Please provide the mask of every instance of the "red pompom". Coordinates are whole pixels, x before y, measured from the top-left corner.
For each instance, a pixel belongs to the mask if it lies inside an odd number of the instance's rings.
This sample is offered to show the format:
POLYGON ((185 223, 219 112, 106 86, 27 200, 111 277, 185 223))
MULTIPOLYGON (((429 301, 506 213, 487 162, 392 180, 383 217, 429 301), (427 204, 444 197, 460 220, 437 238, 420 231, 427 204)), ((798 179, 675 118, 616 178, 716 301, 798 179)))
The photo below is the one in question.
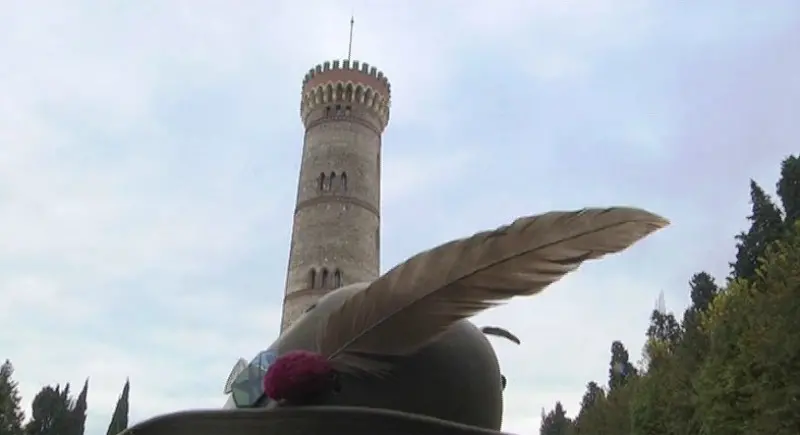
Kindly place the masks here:
POLYGON ((293 404, 303 404, 308 402, 334 387, 335 383, 335 374, 333 368, 327 359, 320 355, 312 352, 299 350, 289 352, 279 357, 268 369, 264 379, 264 389, 267 396, 273 400, 287 402, 293 404))

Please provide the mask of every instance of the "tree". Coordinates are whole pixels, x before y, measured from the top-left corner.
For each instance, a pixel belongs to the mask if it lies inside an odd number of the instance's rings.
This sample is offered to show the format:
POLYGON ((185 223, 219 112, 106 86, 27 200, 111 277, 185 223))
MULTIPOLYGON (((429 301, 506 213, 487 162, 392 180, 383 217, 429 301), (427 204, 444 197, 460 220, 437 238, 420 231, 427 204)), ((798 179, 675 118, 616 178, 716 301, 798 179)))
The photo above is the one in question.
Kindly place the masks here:
POLYGON ((763 254, 768 245, 779 238, 784 228, 783 217, 781 212, 771 199, 755 181, 750 181, 752 213, 748 218, 751 224, 749 230, 736 236, 737 244, 736 262, 731 263, 732 270, 731 279, 753 279, 758 266, 758 260, 763 254))
POLYGON ((701 272, 691 276, 690 285, 691 309, 698 312, 705 312, 713 301, 719 291, 719 289, 713 277, 706 272, 701 272))
POLYGON ((789 156, 782 162, 781 169, 781 177, 777 184, 777 192, 782 204, 785 215, 785 220, 789 229, 800 217, 800 159, 796 156, 789 156))
POLYGON ((605 426, 604 414, 606 397, 605 392, 596 382, 592 381, 587 384, 586 391, 582 397, 580 410, 574 422, 575 434, 588 435, 595 434, 605 426))
POLYGON ((609 368, 609 392, 613 391, 617 388, 622 387, 631 377, 636 375, 636 368, 630 363, 628 351, 620 341, 613 341, 611 348, 612 355, 609 368))
POLYGON ((48 386, 44 387, 34 398, 32 404, 32 417, 26 426, 25 431, 28 435, 62 435, 71 433, 71 420, 72 402, 69 393, 70 386, 67 383, 62 390, 58 384, 54 387, 48 386))
POLYGON ((130 385, 129 380, 126 380, 121 394, 115 407, 111 422, 107 431, 107 435, 116 435, 126 429, 128 425, 129 403, 129 395, 130 385))
MULTIPOLYGON (((697 433, 694 429, 694 412, 693 401, 694 391, 692 385, 694 375, 689 365, 681 357, 684 348, 682 342, 673 350, 662 347, 656 348, 662 351, 656 356, 650 356, 652 362, 646 374, 637 380, 630 407, 631 413, 631 429, 634 434, 660 435, 664 434, 677 435, 693 435, 697 433)), ((651 340, 648 345, 650 351, 655 340, 651 340)))
POLYGON ((655 363, 671 354, 680 341, 681 337, 681 328, 673 314, 654 310, 651 314, 651 322, 646 333, 648 340, 645 346, 645 355, 649 365, 655 363))
POLYGON ((708 338, 706 333, 700 326, 702 316, 706 313, 720 291, 713 277, 704 271, 691 276, 690 285, 691 304, 684 313, 682 322, 683 338, 677 351, 687 372, 694 373, 707 352, 708 346, 708 338))
POLYGON ((629 355, 620 342, 613 343, 608 393, 590 382, 574 424, 575 433, 582 435, 791 435, 800 433, 800 281, 800 162, 796 156, 783 161, 777 191, 784 213, 755 182, 750 184, 752 209, 749 228, 737 237, 737 253, 726 288, 720 288, 707 272, 696 273, 690 280, 691 303, 684 313, 679 328, 672 314, 657 311, 652 313, 644 353, 646 362, 644 374, 624 370, 629 355))
POLYGON ((775 241, 766 251, 756 279, 751 281, 739 280, 733 282, 723 296, 716 300, 704 323, 709 332, 710 342, 709 354, 699 373, 697 402, 703 435, 720 434, 764 434, 787 435, 800 433, 800 359, 800 267, 800 221, 783 240, 775 241))
POLYGON ((557 402, 554 409, 545 415, 543 415, 540 430, 540 435, 568 435, 572 433, 572 421, 566 416, 566 412, 560 402, 557 402))
POLYGON ((0 367, 0 435, 23 435, 23 430, 24 414, 20 406, 21 398, 19 394, 17 383, 12 378, 14 371, 13 366, 8 359, 0 367))
POLYGON ((651 314, 651 322, 646 334, 648 338, 658 340, 667 343, 671 346, 677 344, 680 338, 681 333, 680 326, 672 313, 663 313, 655 309, 651 314))
POLYGON ((590 382, 587 386, 587 390, 582 399, 581 408, 573 426, 576 434, 583 435, 592 435, 619 434, 626 435, 630 433, 630 404, 638 373, 634 366, 630 363, 628 351, 620 341, 614 341, 611 346, 611 359, 609 365, 609 387, 607 395, 595 382, 590 382))
POLYGON ((600 401, 605 399, 605 392, 596 382, 592 381, 587 384, 587 389, 582 398, 581 405, 581 410, 589 409, 593 406, 600 401))
POLYGON ((85 426, 87 406, 88 386, 89 380, 87 378, 81 391, 75 403, 74 408, 71 412, 71 435, 84 435, 85 430, 85 426))
POLYGON ((626 435, 631 433, 631 409, 630 407, 634 392, 637 386, 639 378, 634 371, 633 375, 627 377, 624 384, 609 392, 607 396, 604 413, 604 417, 606 428, 605 434, 619 434, 626 435))

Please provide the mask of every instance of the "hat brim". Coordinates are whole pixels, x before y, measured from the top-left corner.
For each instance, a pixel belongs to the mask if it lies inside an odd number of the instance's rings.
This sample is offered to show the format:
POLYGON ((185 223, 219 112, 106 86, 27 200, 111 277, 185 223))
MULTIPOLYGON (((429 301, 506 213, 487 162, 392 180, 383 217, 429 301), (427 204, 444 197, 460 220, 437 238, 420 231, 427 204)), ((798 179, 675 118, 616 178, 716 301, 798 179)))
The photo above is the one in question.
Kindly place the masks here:
POLYGON ((357 407, 337 407, 325 406, 293 408, 184 411, 158 416, 137 424, 123 432, 119 435, 377 435, 506 435, 501 432, 434 418, 389 410, 357 407))

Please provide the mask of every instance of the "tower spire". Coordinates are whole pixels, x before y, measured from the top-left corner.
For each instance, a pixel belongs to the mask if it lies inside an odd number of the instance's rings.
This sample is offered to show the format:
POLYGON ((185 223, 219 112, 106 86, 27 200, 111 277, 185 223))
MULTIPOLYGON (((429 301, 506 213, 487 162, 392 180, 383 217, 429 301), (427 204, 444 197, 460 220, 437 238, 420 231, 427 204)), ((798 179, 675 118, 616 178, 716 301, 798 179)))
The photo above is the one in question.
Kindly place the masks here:
POLYGON ((348 51, 347 60, 349 61, 351 60, 352 46, 353 39, 354 19, 354 15, 355 14, 351 13, 350 28, 348 51))

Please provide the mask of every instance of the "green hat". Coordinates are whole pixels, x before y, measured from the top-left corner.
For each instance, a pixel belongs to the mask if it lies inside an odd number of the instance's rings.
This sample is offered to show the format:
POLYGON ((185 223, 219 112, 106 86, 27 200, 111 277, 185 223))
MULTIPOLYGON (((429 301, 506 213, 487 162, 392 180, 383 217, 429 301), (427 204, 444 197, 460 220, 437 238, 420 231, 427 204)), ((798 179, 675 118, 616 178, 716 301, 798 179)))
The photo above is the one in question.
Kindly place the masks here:
POLYGON ((178 412, 155 417, 135 425, 119 435, 503 435, 502 432, 458 423, 431 417, 389 410, 354 407, 323 406, 319 407, 192 411, 178 412))

